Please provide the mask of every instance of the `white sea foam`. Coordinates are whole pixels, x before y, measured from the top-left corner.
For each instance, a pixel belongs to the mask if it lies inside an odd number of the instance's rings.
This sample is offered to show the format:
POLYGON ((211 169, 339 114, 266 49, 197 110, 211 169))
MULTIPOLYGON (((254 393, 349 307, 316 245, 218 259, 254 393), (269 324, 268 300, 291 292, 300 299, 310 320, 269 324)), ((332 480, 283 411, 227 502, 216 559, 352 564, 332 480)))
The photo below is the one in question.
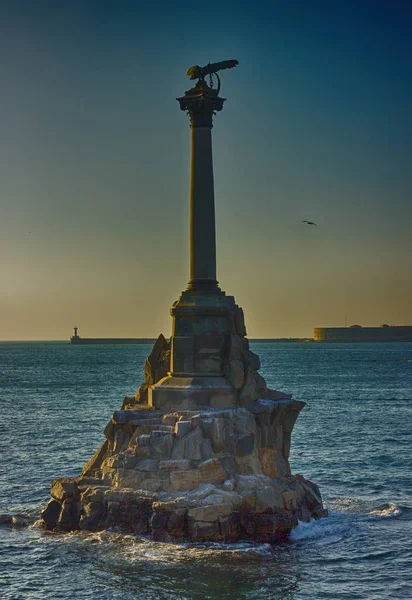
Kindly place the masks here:
POLYGON ((329 517, 316 520, 312 520, 309 522, 299 522, 298 526, 291 532, 290 537, 291 541, 297 541, 309 539, 330 538, 341 535, 350 528, 350 520, 346 518, 344 519, 339 516, 329 516, 329 517))
POLYGON ((332 514, 336 512, 357 515, 361 517, 371 517, 369 516, 384 518, 398 517, 402 514, 402 510, 393 502, 387 502, 376 505, 376 500, 375 502, 358 498, 346 497, 337 497, 329 500, 327 504, 328 508, 333 510, 332 514))
POLYGON ((156 542, 147 537, 124 534, 106 530, 98 533, 84 532, 74 532, 65 536, 66 541, 69 538, 81 538, 88 543, 101 544, 108 549, 109 553, 130 563, 143 561, 155 563, 159 566, 162 564, 185 563, 188 558, 202 560, 216 560, 217 555, 236 558, 242 561, 242 556, 251 555, 262 556, 271 554, 273 547, 268 543, 257 543, 244 541, 235 543, 211 542, 196 543, 156 542))
POLYGON ((216 552, 216 550, 229 553, 236 554, 247 554, 249 553, 254 554, 258 554, 262 555, 270 553, 272 549, 272 545, 269 543, 239 542, 235 543, 226 543, 212 542, 206 545, 202 545, 203 550, 216 552))
POLYGON ((375 517, 388 518, 398 517, 402 514, 402 510, 395 504, 390 502, 379 505, 371 510, 367 513, 375 517))
POLYGON ((327 503, 327 508, 331 511, 341 513, 345 513, 360 514, 364 513, 368 511, 369 503, 359 498, 353 497, 336 497, 334 498, 330 498, 327 503))

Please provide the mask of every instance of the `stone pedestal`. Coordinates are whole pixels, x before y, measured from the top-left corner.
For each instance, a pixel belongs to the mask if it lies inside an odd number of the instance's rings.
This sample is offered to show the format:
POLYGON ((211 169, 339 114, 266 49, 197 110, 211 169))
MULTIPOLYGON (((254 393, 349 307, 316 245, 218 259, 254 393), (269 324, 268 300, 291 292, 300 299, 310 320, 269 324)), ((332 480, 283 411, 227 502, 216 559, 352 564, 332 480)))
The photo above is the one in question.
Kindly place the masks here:
POLYGON ((149 389, 149 405, 158 410, 170 410, 175 407, 181 409, 195 409, 211 407, 220 408, 229 408, 238 404, 238 393, 226 376, 227 366, 230 362, 231 342, 232 335, 237 335, 236 327, 242 320, 240 316, 241 310, 235 303, 234 298, 219 290, 201 290, 189 289, 183 293, 172 309, 173 327, 171 342, 170 374, 149 389))
POLYGON ((167 376, 155 385, 149 391, 149 405, 156 410, 164 411, 177 410, 191 410, 211 408, 231 408, 237 405, 238 401, 238 396, 236 391, 226 377, 205 376, 185 377, 167 376))

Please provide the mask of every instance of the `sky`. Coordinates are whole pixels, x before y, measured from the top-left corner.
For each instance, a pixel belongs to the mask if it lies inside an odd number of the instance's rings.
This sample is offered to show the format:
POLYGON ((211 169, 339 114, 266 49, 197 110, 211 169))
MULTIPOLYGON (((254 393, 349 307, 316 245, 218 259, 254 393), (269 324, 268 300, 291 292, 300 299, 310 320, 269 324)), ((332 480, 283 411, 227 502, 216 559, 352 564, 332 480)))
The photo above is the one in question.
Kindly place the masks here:
POLYGON ((215 117, 213 132, 218 276, 220 287, 244 308, 249 337, 311 337, 316 326, 412 324, 411 304, 412 288, 412 167, 412 4, 406 0, 285 0, 214 3, 124 0, 1 0, 0 5, 0 282, 0 340, 68 339, 77 324, 80 336, 154 337, 171 332, 170 308, 189 280, 189 208, 190 132, 188 119, 175 100, 191 87, 185 71, 192 65, 236 58, 239 67, 222 73, 221 95, 227 99, 223 111, 215 117), (305 219, 317 222, 317 227, 302 224, 305 219))

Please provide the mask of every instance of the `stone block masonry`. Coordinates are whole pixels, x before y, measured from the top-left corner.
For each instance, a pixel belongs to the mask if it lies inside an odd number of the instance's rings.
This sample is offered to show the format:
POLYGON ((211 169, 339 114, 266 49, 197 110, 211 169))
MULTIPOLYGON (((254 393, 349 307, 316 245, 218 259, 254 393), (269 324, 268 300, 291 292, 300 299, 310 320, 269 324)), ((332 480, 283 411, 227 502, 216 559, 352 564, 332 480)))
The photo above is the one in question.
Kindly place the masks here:
POLYGON ((112 527, 125 532, 151 536, 156 540, 226 541, 247 540, 277 542, 285 539, 298 522, 326 515, 318 487, 300 475, 292 475, 282 440, 290 431, 304 403, 289 398, 278 400, 259 399, 252 405, 221 410, 181 411, 161 414, 143 407, 116 411, 105 430, 106 440, 77 477, 59 479, 53 482, 51 490, 52 499, 42 513, 43 526, 49 530, 60 531, 87 530, 94 531, 112 527))

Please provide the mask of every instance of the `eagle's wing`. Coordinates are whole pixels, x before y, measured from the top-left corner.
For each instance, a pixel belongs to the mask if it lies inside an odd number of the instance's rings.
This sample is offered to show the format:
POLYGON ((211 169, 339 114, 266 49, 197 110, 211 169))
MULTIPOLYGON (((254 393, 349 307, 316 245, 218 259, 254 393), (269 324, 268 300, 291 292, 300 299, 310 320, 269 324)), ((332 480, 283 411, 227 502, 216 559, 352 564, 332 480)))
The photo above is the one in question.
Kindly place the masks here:
POLYGON ((233 68, 238 65, 238 61, 233 59, 233 60, 222 61, 217 63, 210 63, 204 67, 196 65, 189 68, 186 73, 190 78, 191 80, 203 78, 207 75, 212 74, 225 69, 233 68))
POLYGON ((210 63, 204 67, 202 68, 202 72, 203 76, 206 75, 215 73, 221 70, 223 70, 236 67, 238 63, 238 61, 233 59, 232 60, 220 61, 222 62, 214 63, 210 63))

